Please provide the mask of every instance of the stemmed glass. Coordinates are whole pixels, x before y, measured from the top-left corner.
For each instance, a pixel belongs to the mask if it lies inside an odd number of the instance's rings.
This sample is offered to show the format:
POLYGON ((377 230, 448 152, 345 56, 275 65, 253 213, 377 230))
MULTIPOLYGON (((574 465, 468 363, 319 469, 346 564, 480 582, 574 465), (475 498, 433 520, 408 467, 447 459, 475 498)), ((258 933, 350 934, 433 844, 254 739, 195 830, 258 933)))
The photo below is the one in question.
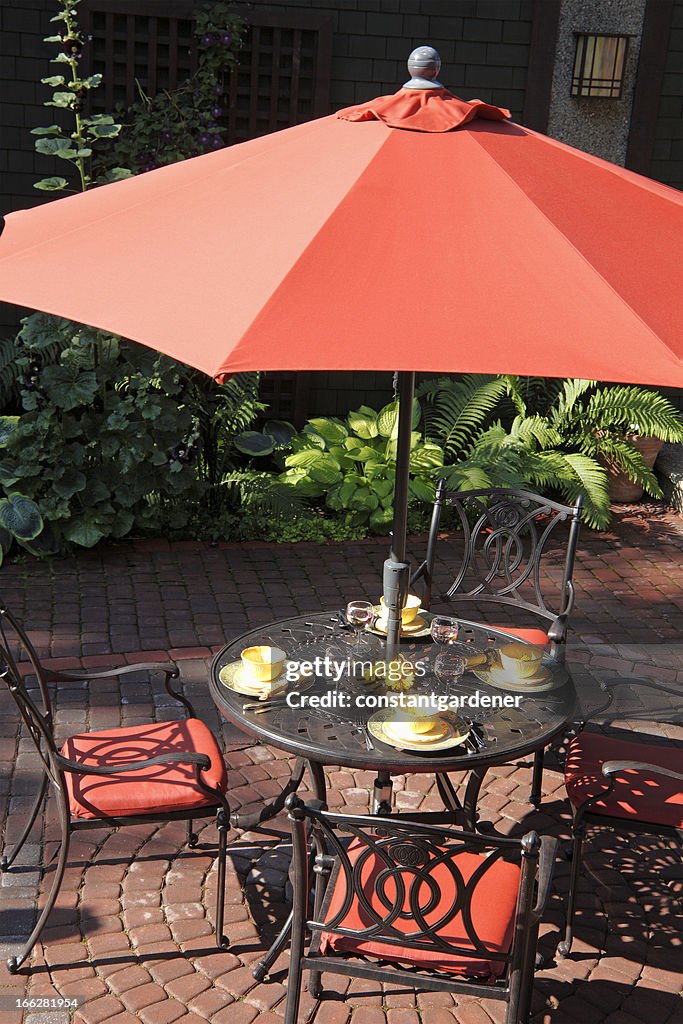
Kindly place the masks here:
POLYGON ((459 628, 457 620, 448 616, 437 615, 432 618, 430 630, 431 636, 436 643, 443 644, 451 643, 458 638, 459 628))
POLYGON ((434 672, 438 680, 445 684, 447 697, 452 696, 452 689, 462 678, 467 669, 467 659, 444 646, 437 656, 434 663, 434 672))
POLYGON ((346 619, 355 628, 355 638, 354 647, 357 654, 362 644, 361 634, 365 627, 372 622, 375 616, 374 607, 370 601, 356 600, 348 603, 346 607, 346 619))

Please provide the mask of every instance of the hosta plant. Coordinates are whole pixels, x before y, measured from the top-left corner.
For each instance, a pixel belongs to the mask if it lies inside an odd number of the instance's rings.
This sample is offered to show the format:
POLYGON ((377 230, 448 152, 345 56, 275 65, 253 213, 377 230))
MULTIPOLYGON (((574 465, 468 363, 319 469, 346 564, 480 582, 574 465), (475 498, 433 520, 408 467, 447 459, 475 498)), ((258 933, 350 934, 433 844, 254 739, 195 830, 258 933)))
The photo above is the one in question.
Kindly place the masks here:
MULTIPOLYGON (((332 418, 315 418, 308 421, 302 432, 291 440, 291 453, 285 460, 285 470, 279 478, 298 495, 338 512, 353 513, 354 522, 367 525, 372 532, 385 533, 392 524, 398 423, 398 402, 391 402, 378 413, 364 405, 349 414, 346 421, 332 418)), ((443 462, 443 450, 438 444, 425 440, 418 431, 412 430, 411 446, 409 497, 415 501, 431 503, 434 499, 435 477, 443 462)), ((417 401, 414 406, 414 428, 420 421, 420 408, 417 401)))

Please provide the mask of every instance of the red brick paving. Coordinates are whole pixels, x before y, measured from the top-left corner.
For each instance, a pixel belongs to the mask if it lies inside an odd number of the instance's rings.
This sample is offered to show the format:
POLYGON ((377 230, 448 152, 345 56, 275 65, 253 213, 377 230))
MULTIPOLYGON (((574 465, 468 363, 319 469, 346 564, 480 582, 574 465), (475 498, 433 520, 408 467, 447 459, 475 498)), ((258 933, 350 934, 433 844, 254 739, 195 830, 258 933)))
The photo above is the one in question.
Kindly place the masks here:
MULTIPOLYGON (((269 984, 255 985, 250 968, 272 937, 285 909, 286 855, 274 853, 273 839, 233 834, 228 872, 226 922, 231 952, 217 953, 211 933, 215 890, 215 828, 200 821, 200 848, 189 851, 181 823, 79 833, 74 839, 62 895, 35 956, 31 978, 12 977, 0 966, 0 994, 80 996, 76 1023, 219 1024, 277 1024, 282 1020, 286 956, 279 961, 280 976, 269 984)), ((218 719, 205 687, 207 657, 238 632, 277 617, 339 606, 350 596, 376 595, 386 544, 378 542, 332 546, 190 545, 161 542, 125 543, 47 565, 28 561, 3 566, 3 599, 28 626, 40 653, 64 667, 94 666, 173 657, 180 662, 185 688, 204 719, 222 736, 230 769, 231 803, 251 802, 288 774, 288 759, 279 751, 251 745, 249 739, 218 719)), ((631 1024, 652 1019, 668 1024, 680 1019, 682 908, 675 847, 658 837, 620 837, 604 830, 590 838, 580 892, 574 960, 552 963, 537 974, 532 1019, 539 1024, 631 1024)), ((682 520, 653 505, 622 513, 610 535, 583 534, 578 556, 575 634, 571 648, 575 672, 587 678, 634 671, 670 685, 683 682, 682 520)), ((317 1011, 318 1024, 490 1024, 503 1020, 504 1005, 442 994, 382 991, 374 984, 328 977, 330 996, 317 1011)), ((57 692, 57 724, 61 733, 169 717, 173 712, 160 686, 125 676, 118 684, 67 684, 57 692)), ((532 827, 566 836, 568 817, 561 776, 555 768, 545 772, 543 807, 534 813, 527 803, 529 765, 507 765, 489 774, 481 812, 502 830, 518 832, 532 827)), ((0 805, 6 805, 5 840, 16 838, 33 789, 36 767, 27 738, 18 739, 16 717, 0 691, 0 805)), ((24 931, 36 900, 38 833, 21 857, 22 870, 4 878, 0 894, 0 938, 24 931)), ((367 799, 369 773, 330 769, 331 804, 356 811, 367 799)), ((433 778, 419 774, 396 780, 396 806, 414 808, 437 806, 433 778)), ((542 932, 542 948, 551 959, 559 934, 569 866, 559 862, 553 899, 542 932)), ((45 859, 53 855, 57 825, 51 805, 44 818, 45 859)), ((664 737, 676 734, 667 724, 649 730, 664 737)), ((2 1024, 22 1018, 3 1007, 2 1024)))

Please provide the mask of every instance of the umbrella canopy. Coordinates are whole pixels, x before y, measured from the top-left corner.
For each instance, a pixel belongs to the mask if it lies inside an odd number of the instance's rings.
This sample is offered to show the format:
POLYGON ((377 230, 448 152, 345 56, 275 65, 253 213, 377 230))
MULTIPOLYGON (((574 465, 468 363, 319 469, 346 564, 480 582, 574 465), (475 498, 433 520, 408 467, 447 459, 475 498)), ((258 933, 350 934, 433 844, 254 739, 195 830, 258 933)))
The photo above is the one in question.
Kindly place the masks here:
POLYGON ((504 120, 508 112, 477 102, 463 103, 442 88, 404 89, 372 103, 7 217, 0 243, 0 298, 103 328, 159 349, 214 376, 248 370, 402 370, 490 372, 579 377, 683 386, 683 194, 504 120))
POLYGON ((516 373, 683 386, 683 197, 680 193, 509 122, 509 112, 478 101, 462 102, 436 82, 440 61, 431 48, 418 48, 408 60, 412 78, 397 94, 243 144, 7 217, 0 242, 0 298, 93 325, 149 345, 218 377, 245 370, 402 369, 393 548, 385 568, 384 591, 389 607, 388 646, 396 645, 408 575, 405 536, 414 371, 516 373))

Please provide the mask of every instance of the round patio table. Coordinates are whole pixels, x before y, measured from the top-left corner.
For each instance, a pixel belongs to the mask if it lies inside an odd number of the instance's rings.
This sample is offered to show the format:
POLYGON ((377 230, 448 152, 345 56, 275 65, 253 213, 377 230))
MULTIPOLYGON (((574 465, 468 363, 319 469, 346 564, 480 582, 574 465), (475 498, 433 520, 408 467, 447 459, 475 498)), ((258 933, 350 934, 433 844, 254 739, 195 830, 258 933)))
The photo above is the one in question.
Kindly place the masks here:
MULTIPOLYGON (((340 682, 341 691, 350 695, 351 708, 290 707, 284 698, 275 699, 270 711, 259 710, 257 701, 236 692, 220 681, 221 668, 239 659, 244 648, 263 645, 277 646, 286 652, 288 660, 313 662, 328 655, 338 658, 353 651, 340 614, 327 612, 284 619, 244 633, 226 645, 215 657, 210 671, 210 687, 214 702, 225 717, 250 736, 293 754, 296 759, 289 783, 275 800, 254 815, 235 815, 232 822, 240 828, 251 828, 282 811, 286 797, 299 786, 307 765, 317 800, 326 801, 324 766, 341 766, 375 771, 373 813, 391 813, 392 775, 433 772, 446 809, 443 819, 475 830, 477 798, 488 768, 531 753, 537 754, 533 788, 540 786, 541 752, 574 718, 577 697, 570 675, 561 663, 545 658, 544 665, 550 671, 553 688, 534 696, 525 694, 520 706, 468 711, 474 721, 470 739, 464 744, 436 753, 399 750, 368 735, 367 720, 375 710, 356 713, 354 696, 385 690, 346 675, 340 682), (455 771, 469 773, 462 803, 447 773, 455 771)), ((401 654, 413 661, 422 660, 428 671, 415 689, 444 695, 447 686, 433 673, 434 659, 443 648, 428 637, 401 642, 401 654)), ((518 638, 502 630, 459 619, 458 652, 482 652, 518 638)), ((286 944, 291 923, 291 913, 276 940, 252 973, 257 980, 262 981, 286 944)), ((453 687, 450 693, 504 696, 502 689, 485 684, 469 671, 453 687)), ((358 655, 364 661, 382 660, 385 654, 383 637, 365 632, 358 655)), ((336 685, 324 675, 291 685, 301 696, 322 696, 336 685)), ((403 818, 422 817, 403 813, 403 818)), ((440 815, 430 813, 431 822, 440 815)))
MULTIPOLYGON (((464 709, 475 723, 472 741, 443 751, 430 753, 396 749, 367 735, 366 722, 375 709, 356 712, 354 696, 371 691, 361 679, 344 678, 339 686, 352 697, 350 710, 288 706, 283 697, 275 700, 271 711, 244 708, 258 702, 230 689, 220 681, 219 674, 224 666, 239 659, 244 648, 260 645, 280 646, 292 661, 323 659, 330 649, 350 653, 350 637, 337 613, 325 612, 277 621, 247 632, 226 645, 213 660, 210 676, 211 695, 222 714, 247 734, 305 760, 311 767, 319 797, 324 800, 323 766, 339 766, 376 771, 375 811, 387 810, 391 795, 391 776, 412 773, 434 773, 447 806, 458 811, 465 826, 474 827, 478 794, 488 767, 543 750, 573 719, 577 699, 573 684, 564 664, 545 658, 544 665, 551 673, 553 688, 535 695, 525 693, 519 707, 464 709), (446 773, 456 771, 470 772, 464 802, 458 801, 446 773)), ((458 649, 482 652, 518 638, 499 629, 459 619, 458 649)), ((402 642, 400 652, 410 659, 424 661, 427 671, 418 688, 445 695, 446 687, 433 673, 433 661, 442 648, 427 637, 402 642)), ((506 696, 502 690, 482 682, 469 670, 450 693, 506 696)), ((307 697, 327 694, 335 684, 323 675, 291 687, 307 697)), ((360 656, 364 661, 383 658, 383 638, 365 632, 360 656)))

